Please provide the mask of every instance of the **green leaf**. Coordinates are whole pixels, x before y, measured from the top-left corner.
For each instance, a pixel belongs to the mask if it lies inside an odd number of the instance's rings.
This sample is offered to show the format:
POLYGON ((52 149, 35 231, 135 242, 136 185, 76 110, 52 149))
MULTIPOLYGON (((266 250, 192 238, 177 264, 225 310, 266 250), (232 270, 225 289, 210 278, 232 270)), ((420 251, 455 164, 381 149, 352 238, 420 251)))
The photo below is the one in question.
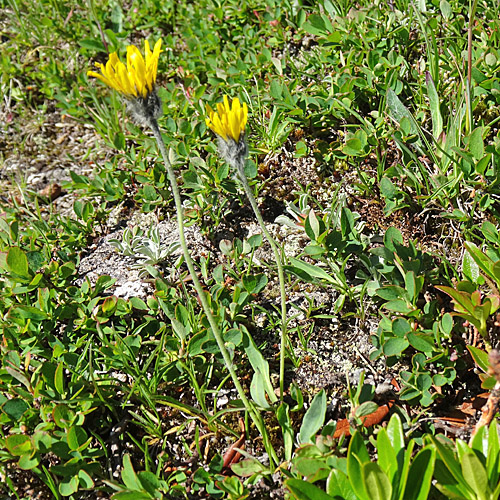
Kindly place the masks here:
POLYGON ((412 347, 419 351, 429 353, 433 351, 435 347, 434 342, 434 337, 427 335, 424 333, 419 334, 411 332, 407 334, 407 339, 412 347))
POLYGON ((304 443, 311 442, 312 439, 324 423, 326 412, 326 392, 322 389, 313 399, 309 408, 304 416, 298 437, 299 443, 304 443))
POLYGON ((243 345, 245 352, 247 355, 250 363, 255 373, 259 373, 259 380, 269 399, 273 403, 277 401, 277 398, 274 392, 274 389, 271 382, 269 372, 269 365, 258 349, 249 333, 245 331, 243 337, 243 345))
POLYGON ((480 275, 480 270, 478 265, 467 250, 465 250, 463 255, 462 264, 462 271, 466 278, 467 278, 474 283, 476 283, 480 275))
POLYGON ((410 129, 411 133, 415 135, 419 135, 420 131, 418 125, 408 109, 404 105, 396 94, 393 89, 389 88, 387 92, 386 99, 387 105, 389 109, 390 114, 395 121, 399 124, 404 118, 408 119, 410 125, 410 129))
POLYGON ((34 468, 40 463, 40 459, 38 454, 31 456, 27 454, 21 456, 18 462, 18 467, 24 470, 30 470, 34 468))
POLYGON ((471 451, 462 455, 461 463, 462 473, 464 478, 475 493, 477 494, 478 500, 489 500, 491 497, 491 492, 488 485, 488 479, 486 471, 482 463, 473 451, 471 451))
POLYGON ((239 346, 241 343, 243 339, 243 335, 241 330, 239 329, 233 328, 223 333, 224 341, 226 343, 231 343, 235 346, 239 346))
POLYGON ((469 137, 469 149, 472 155, 476 161, 480 160, 484 155, 483 128, 484 127, 476 127, 472 132, 469 137))
POLYGON ((266 382, 264 379, 263 375, 260 371, 256 371, 253 376, 250 388, 250 394, 253 401, 263 409, 271 409, 270 405, 266 398, 266 392, 265 390, 266 382))
MULTIPOLYGON (((302 25, 302 29, 311 34, 321 36, 327 36, 332 30, 327 30, 327 24, 324 17, 320 15, 316 14, 311 14, 306 22, 302 25)), ((330 24, 329 28, 331 28, 331 23, 327 23, 330 24)))
POLYGON ((362 464, 371 461, 362 437, 357 430, 355 432, 351 439, 348 450, 347 459, 347 476, 354 491, 358 499, 363 500, 371 500, 367 494, 364 485, 362 474, 362 464))
POLYGON ((484 221, 481 226, 481 230, 486 239, 493 243, 498 243, 499 241, 499 234, 498 230, 494 224, 489 221, 484 221))
POLYGON ((448 2, 447 0, 441 0, 440 3, 440 9, 443 16, 446 20, 450 19, 453 14, 453 11, 451 6, 448 2))
POLYGON ((402 338, 398 338, 394 337, 386 340, 383 346, 383 351, 386 356, 398 355, 406 349, 410 345, 407 339, 402 338))
POLYGON ((78 485, 79 483, 78 476, 70 476, 72 477, 67 477, 62 480, 59 485, 59 492, 64 496, 70 496, 78 490, 78 485))
POLYGON ((404 500, 426 500, 428 497, 433 477, 434 467, 436 457, 436 453, 433 447, 427 446, 418 452, 409 468, 408 478, 404 492, 404 500))
MULTIPOLYGON (((282 87, 280 83, 277 79, 272 79, 274 80, 271 80, 269 89, 271 97, 276 100, 282 100, 283 97, 282 92, 282 87)), ((274 109, 273 112, 274 114, 274 109)))
POLYGON ((318 220, 315 214, 314 210, 310 210, 310 211, 305 221, 304 228, 307 235, 313 241, 317 240, 320 234, 320 225, 318 220))
POLYGON ((106 52, 106 48, 103 43, 99 40, 95 38, 88 38, 80 40, 79 39, 78 44, 82 47, 88 49, 92 51, 101 52, 106 52))
POLYGON ((488 440, 486 458, 486 465, 489 479, 491 484, 493 485, 497 483, 499 479, 500 469, 500 445, 497 427, 498 423, 495 418, 489 426, 489 431, 487 434, 488 440))
POLYGON ((406 289, 409 299, 412 303, 416 303, 424 282, 423 276, 419 276, 417 277, 413 271, 409 271, 404 275, 406 289))
MULTIPOLYGON (((435 445, 441 464, 445 466, 448 472, 458 484, 459 487, 464 490, 464 494, 468 495, 464 498, 470 498, 469 493, 473 493, 468 485, 463 476, 460 464, 452 448, 452 442, 440 436, 429 436, 430 441, 435 445)), ((435 478, 440 482, 440 477, 435 472, 435 478)))
POLYGON ((285 266, 287 270, 295 274, 301 278, 307 281, 311 282, 315 282, 318 280, 323 280, 327 281, 331 283, 335 283, 334 279, 320 267, 310 264, 294 258, 289 259, 291 266, 285 266))
POLYGON ((405 447, 404 434, 401 419, 398 414, 394 414, 390 419, 387 428, 387 435, 396 455, 405 447))
POLYGON ((128 300, 134 309, 147 311, 149 309, 146 303, 141 299, 137 297, 130 297, 128 300))
POLYGON ((14 456, 20 456, 31 453, 32 448, 32 444, 29 436, 24 435, 20 434, 14 434, 8 436, 5 440, 5 445, 8 451, 14 456))
POLYGON ((143 490, 147 492, 154 498, 161 498, 158 491, 161 485, 159 478, 154 474, 150 471, 142 471, 138 473, 138 478, 143 490))
POLYGON ((157 200, 158 196, 156 189, 150 184, 145 184, 143 188, 144 198, 146 201, 150 201, 152 202, 157 200))
POLYGON ((352 156, 356 156, 360 155, 363 151, 363 146, 359 138, 354 137, 349 139, 348 139, 342 149, 342 152, 347 155, 352 156))
POLYGON ((285 485, 290 492, 293 498, 297 500, 334 500, 334 498, 326 493, 315 485, 300 479, 288 479, 285 481, 285 485))
POLYGON ((77 425, 70 427, 67 431, 67 442, 70 450, 75 451, 81 451, 86 448, 89 443, 87 434, 83 428, 77 425))
POLYGON ((258 274, 256 275, 245 275, 242 279, 243 285, 247 291, 251 294, 258 294, 267 286, 268 280, 267 276, 264 274, 258 274))
POLYGON ((80 486, 84 489, 93 489, 95 485, 93 480, 91 477, 85 470, 81 469, 78 473, 79 482, 80 486))
POLYGON ((383 197, 389 199, 389 200, 393 200, 396 198, 397 192, 396 186, 394 184, 388 177, 385 176, 381 178, 380 183, 380 191, 383 197))
POLYGON ((13 247, 9 249, 7 254, 6 261, 7 267, 9 271, 18 277, 29 279, 30 277, 28 265, 28 260, 26 255, 19 247, 13 247))
POLYGON ((365 489, 370 500, 386 500, 391 498, 392 492, 392 487, 387 476, 377 463, 370 462, 362 465, 362 477, 365 489))
POLYGON ((366 416, 371 414, 378 410, 379 406, 378 404, 372 401, 366 401, 357 407, 355 411, 355 416, 359 418, 360 417, 366 416))
POLYGON ((60 404, 55 407, 52 412, 53 417, 54 421, 59 427, 63 428, 67 428, 72 425, 75 419, 75 413, 64 404, 60 404))
POLYGON ((440 110, 440 102, 439 98, 434 82, 430 73, 426 70, 426 79, 427 93, 429 98, 430 110, 433 128, 433 136, 436 141, 438 141, 442 131, 443 131, 443 121, 442 116, 440 110))
POLYGON ((399 286, 395 285, 385 285, 384 287, 378 288, 375 292, 379 297, 383 299, 388 301, 392 301, 403 298, 406 299, 407 297, 407 293, 405 289, 399 286))
POLYGON ((326 486, 326 490, 327 494, 337 499, 339 497, 345 500, 357 500, 357 497, 346 475, 341 471, 337 469, 332 469, 328 477, 326 486))
POLYGON ((12 418, 16 421, 20 420, 24 413, 28 410, 29 406, 25 401, 19 398, 15 398, 8 400, 2 405, 1 410, 12 418))
POLYGON ((26 256, 28 261, 28 265, 29 269, 35 272, 39 270, 45 263, 46 262, 45 258, 40 251, 30 251, 25 254, 27 255, 26 256))
POLYGON ((148 494, 135 491, 131 491, 127 492, 128 491, 124 492, 119 492, 112 495, 111 499, 114 500, 151 500, 151 495, 148 494))
POLYGON ((403 246, 403 238, 401 233, 396 227, 390 226, 386 231, 384 235, 384 246, 391 252, 397 252, 397 246, 403 246))
POLYGON ((237 475, 243 477, 247 477, 264 472, 266 470, 267 470, 265 466, 256 459, 251 458, 243 460, 235 464, 231 465, 231 470, 237 475))
POLYGON ((490 278, 495 279, 495 276, 492 272, 492 267, 494 263, 491 259, 480 250, 474 243, 470 242, 465 242, 464 245, 466 249, 470 255, 476 262, 480 269, 487 274, 490 278))
POLYGON ((116 149, 121 151, 125 150, 126 144, 125 137, 123 133, 121 132, 116 132, 114 136, 113 141, 113 145, 114 145, 116 149))
POLYGON ((383 307, 390 311, 397 312, 403 314, 408 314, 412 313, 416 308, 409 304, 404 300, 397 299, 399 300, 392 300, 385 303, 383 307))
POLYGON ((470 445, 471 449, 475 450, 485 457, 487 457, 488 453, 488 438, 489 430, 488 426, 481 426, 477 431, 472 438, 470 445))
POLYGON ((31 306, 21 305, 16 305, 13 310, 20 318, 29 319, 35 321, 42 321, 47 318, 47 314, 39 309, 31 306))
POLYGON ((377 435, 377 453, 378 457, 377 462, 388 477, 391 482, 398 468, 397 455, 392 445, 386 428, 381 428, 377 435))
POLYGON ((353 213, 347 207, 343 207, 341 211, 341 215, 340 219, 341 225, 341 232, 344 238, 349 238, 354 231, 354 227, 355 223, 353 213))
POLYGON ((489 367, 489 361, 488 354, 484 351, 471 345, 467 345, 467 348, 476 363, 483 372, 488 373, 489 367))
POLYGON ((282 403, 278 408, 276 415, 277 420, 281 427, 283 436, 285 453, 285 460, 291 460, 293 447, 294 437, 294 431, 291 422, 289 412, 289 407, 286 403, 282 403))
POLYGON ((64 377, 63 379, 64 366, 62 362, 60 362, 57 367, 55 371, 54 380, 54 386, 57 392, 61 395, 63 395, 64 391, 64 377))
MULTIPOLYGON (((123 12, 121 7, 117 4, 115 4, 112 9, 110 19, 111 17, 111 24, 112 28, 115 33, 119 33, 122 31, 123 27, 123 12)), ((109 36, 111 33, 107 35, 109 36)), ((108 31, 110 30, 105 30, 108 31)))
POLYGON ((141 491, 142 487, 134 470, 131 462, 129 454, 125 454, 123 458, 123 468, 121 474, 122 479, 126 487, 131 490, 137 491, 141 491))

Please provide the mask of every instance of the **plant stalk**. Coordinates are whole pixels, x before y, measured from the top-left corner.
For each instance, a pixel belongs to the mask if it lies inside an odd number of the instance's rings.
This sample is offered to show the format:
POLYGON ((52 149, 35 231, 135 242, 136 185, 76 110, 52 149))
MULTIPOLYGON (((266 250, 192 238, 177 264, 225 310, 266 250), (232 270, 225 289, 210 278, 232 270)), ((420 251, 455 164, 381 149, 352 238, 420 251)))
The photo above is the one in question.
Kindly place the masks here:
POLYGON ((245 192, 261 228, 272 249, 277 265, 280 290, 281 304, 281 335, 280 358, 280 401, 283 402, 284 390, 285 362, 285 355, 287 339, 287 309, 284 270, 283 267, 282 256, 273 238, 266 227, 261 213, 244 172, 244 160, 240 160, 236 166, 238 177, 244 188, 245 192))
POLYGON ((200 300, 203 309, 206 315, 225 364, 233 381, 233 383, 246 410, 250 415, 255 425, 261 434, 263 438, 264 445, 269 455, 270 463, 278 463, 277 456, 268 439, 264 423, 260 414, 251 402, 247 398, 232 364, 230 356, 226 348, 220 331, 216 321, 212 313, 204 291, 198 277, 186 243, 184 229, 182 205, 178 186, 174 171, 168 157, 167 151, 156 119, 150 117, 148 125, 151 129, 158 144, 167 172, 173 195, 176 211, 179 234, 179 238, 185 261, 189 271, 192 281, 200 300))

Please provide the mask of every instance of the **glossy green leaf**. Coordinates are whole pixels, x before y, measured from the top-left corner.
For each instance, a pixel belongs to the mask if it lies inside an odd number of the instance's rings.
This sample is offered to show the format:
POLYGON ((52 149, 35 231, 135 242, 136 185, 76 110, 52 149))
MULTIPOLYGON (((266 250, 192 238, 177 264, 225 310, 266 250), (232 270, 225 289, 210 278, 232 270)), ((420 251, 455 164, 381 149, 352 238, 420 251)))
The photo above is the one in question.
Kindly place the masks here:
POLYGON ((405 445, 404 434, 400 416, 396 414, 392 415, 387 426, 387 435, 396 455, 399 455, 400 450, 404 449, 405 445))
POLYGON ((326 490, 327 494, 335 498, 339 497, 345 500, 357 500, 357 497, 353 489, 347 476, 341 471, 337 469, 332 469, 328 477, 326 485, 326 490))
POLYGON ((419 451, 411 463, 408 475, 408 480, 404 492, 404 500, 426 500, 428 497, 432 482, 436 453, 434 447, 428 446, 419 451))
POLYGON ((391 482, 397 470, 398 466, 397 455, 392 445, 386 428, 381 428, 377 434, 377 451, 378 457, 377 462, 388 477, 391 482))
POLYGON ((491 492, 489 488, 487 474, 485 468, 479 459, 473 451, 464 454, 461 458, 461 467, 463 476, 465 480, 477 496, 478 500, 489 500, 491 497, 491 492))
POLYGON ((348 450, 347 459, 347 467, 348 477, 351 485, 358 498, 361 500, 371 500, 365 489, 362 472, 362 465, 369 462, 371 460, 362 436, 358 431, 355 431, 351 439, 348 450))
POLYGON ((362 478, 367 495, 370 500, 386 500, 391 498, 392 492, 392 486, 386 474, 377 463, 370 462, 362 465, 362 478))
POLYGON ((300 479, 287 479, 285 482, 285 486, 289 491, 292 497, 297 500, 334 500, 333 498, 315 485, 307 482, 300 479))
POLYGON ((476 347, 467 344, 467 348, 476 363, 483 372, 487 373, 489 369, 489 363, 488 354, 484 351, 476 347))
POLYGON ((54 378, 54 387, 61 396, 64 392, 64 376, 63 374, 64 370, 64 366, 62 362, 60 362, 57 367, 55 371, 54 378))

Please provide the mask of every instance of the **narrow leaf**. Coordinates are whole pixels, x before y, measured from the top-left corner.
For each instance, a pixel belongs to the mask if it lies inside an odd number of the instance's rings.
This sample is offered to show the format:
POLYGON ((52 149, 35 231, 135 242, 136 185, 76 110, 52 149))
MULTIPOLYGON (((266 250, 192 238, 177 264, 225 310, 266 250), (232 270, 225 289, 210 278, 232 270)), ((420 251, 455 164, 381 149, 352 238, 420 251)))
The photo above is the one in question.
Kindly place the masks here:
POLYGON ((309 409, 307 411, 303 419, 298 438, 300 443, 306 443, 311 441, 313 436, 315 435, 324 423, 326 412, 326 395, 324 390, 322 389, 314 398, 309 409))

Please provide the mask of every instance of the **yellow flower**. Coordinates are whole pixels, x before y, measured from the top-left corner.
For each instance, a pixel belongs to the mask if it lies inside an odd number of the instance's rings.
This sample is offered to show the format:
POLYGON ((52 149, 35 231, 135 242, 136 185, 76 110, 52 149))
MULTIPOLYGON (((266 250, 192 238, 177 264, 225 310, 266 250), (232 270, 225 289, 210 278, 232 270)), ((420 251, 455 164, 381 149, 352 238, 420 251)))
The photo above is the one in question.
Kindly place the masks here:
POLYGON ((148 43, 145 39, 145 60, 138 48, 133 45, 127 46, 127 65, 121 62, 116 52, 110 54, 108 62, 104 65, 96 62, 96 66, 100 68, 102 74, 92 71, 88 71, 88 76, 92 76, 99 79, 107 85, 128 97, 141 97, 146 98, 149 94, 153 92, 156 79, 159 55, 161 51, 161 38, 156 43, 152 52, 148 43))
POLYGON ((230 138, 239 143, 240 137, 244 132, 246 126, 248 114, 248 109, 246 103, 240 104, 239 98, 234 98, 230 108, 228 98, 224 95, 224 103, 217 103, 217 111, 215 111, 207 104, 207 111, 208 117, 206 121, 207 126, 226 141, 230 138))

